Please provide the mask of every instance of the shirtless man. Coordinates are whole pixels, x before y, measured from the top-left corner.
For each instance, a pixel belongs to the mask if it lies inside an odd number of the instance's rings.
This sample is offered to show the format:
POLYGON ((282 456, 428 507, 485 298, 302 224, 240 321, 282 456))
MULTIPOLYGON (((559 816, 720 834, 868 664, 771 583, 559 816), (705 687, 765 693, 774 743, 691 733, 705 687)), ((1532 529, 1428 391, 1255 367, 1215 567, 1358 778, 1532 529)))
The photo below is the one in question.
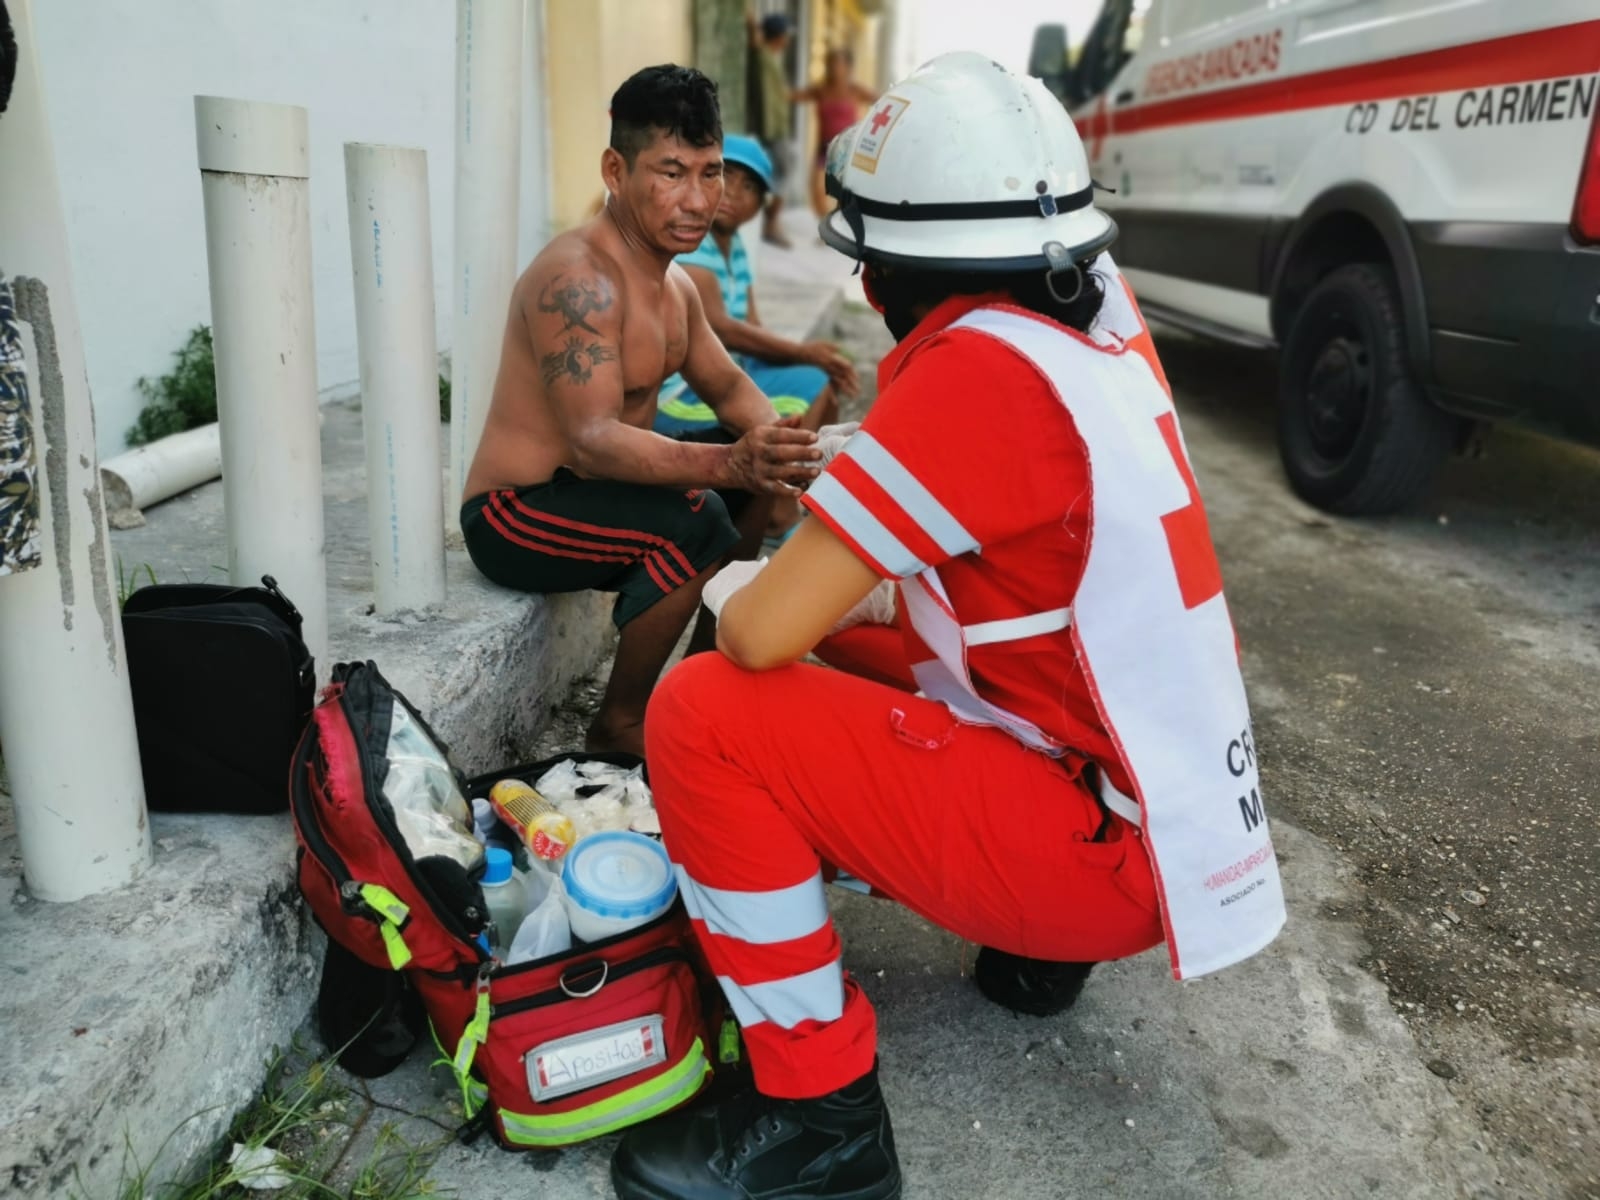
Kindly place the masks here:
POLYGON ((708 325, 697 290, 673 258, 696 248, 708 232, 723 193, 722 133, 715 84, 695 69, 668 65, 641 69, 614 93, 610 144, 600 159, 607 197, 600 215, 555 239, 536 257, 515 286, 492 403, 464 492, 461 522, 469 554, 484 576, 504 586, 544 593, 598 589, 618 593, 613 615, 621 635, 602 705, 588 733, 588 749, 643 753, 644 709, 660 672, 698 606, 703 583, 742 541, 753 549, 766 522, 768 503, 750 503, 737 528, 727 503, 794 493, 819 473, 815 434, 780 420, 767 399, 735 364, 708 325), (679 370, 727 429, 693 442, 651 432, 661 381, 679 370))

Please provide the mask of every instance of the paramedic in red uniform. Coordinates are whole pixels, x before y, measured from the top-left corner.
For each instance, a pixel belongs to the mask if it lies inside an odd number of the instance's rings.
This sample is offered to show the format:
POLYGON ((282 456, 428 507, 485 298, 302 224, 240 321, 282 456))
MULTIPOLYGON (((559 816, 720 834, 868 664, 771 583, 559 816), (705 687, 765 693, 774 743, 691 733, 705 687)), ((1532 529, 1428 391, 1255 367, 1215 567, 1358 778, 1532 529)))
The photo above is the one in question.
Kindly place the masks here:
POLYGON ((1096 207, 1082 147, 1062 107, 1040 86, 966 51, 937 58, 896 86, 829 150, 830 188, 840 205, 822 224, 824 240, 864 263, 866 290, 899 344, 880 366, 877 404, 804 498, 809 515, 768 564, 735 564, 706 587, 721 652, 687 659, 657 687, 645 733, 663 832, 695 930, 742 1029, 758 1093, 636 1128, 613 1157, 613 1183, 624 1200, 784 1196, 881 1200, 901 1193, 901 1174, 877 1069, 874 1009, 846 970, 823 892, 824 871, 841 870, 962 938, 981 943, 976 980, 988 998, 1029 1014, 1057 1013, 1074 1001, 1093 963, 1137 954, 1165 940, 1178 978, 1206 973, 1256 952, 1282 925, 1281 893, 1260 800, 1236 649, 1204 516, 1150 335, 1108 255, 1116 225, 1096 207), (801 664, 813 649, 844 671, 801 664))

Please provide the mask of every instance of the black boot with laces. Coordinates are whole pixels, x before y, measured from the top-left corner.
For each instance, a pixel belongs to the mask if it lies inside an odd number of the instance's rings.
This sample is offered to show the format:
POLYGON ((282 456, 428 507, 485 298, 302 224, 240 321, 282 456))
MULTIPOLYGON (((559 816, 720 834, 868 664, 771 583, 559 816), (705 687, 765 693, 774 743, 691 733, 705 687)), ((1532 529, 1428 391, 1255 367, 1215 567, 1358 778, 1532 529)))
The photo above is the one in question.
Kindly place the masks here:
POLYGON ((641 1126, 627 1134, 612 1158, 612 1183, 621 1200, 755 1200, 779 1196, 789 1200, 894 1200, 901 1195, 901 1180, 890 1121, 874 1070, 844 1088, 815 1099, 779 1100, 747 1094, 641 1126))

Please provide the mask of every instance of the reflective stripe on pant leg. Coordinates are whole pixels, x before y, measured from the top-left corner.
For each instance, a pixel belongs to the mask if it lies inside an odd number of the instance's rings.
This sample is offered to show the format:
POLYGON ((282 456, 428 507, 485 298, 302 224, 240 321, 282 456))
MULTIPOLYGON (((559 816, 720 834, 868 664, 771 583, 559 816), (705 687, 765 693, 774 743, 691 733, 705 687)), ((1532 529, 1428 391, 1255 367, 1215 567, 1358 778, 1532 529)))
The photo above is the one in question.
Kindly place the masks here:
POLYGON ((701 885, 679 864, 675 867, 687 910, 736 1019, 743 1028, 759 1088, 768 1094, 783 1096, 817 1095, 849 1080, 823 1080, 817 1073, 834 1068, 840 1057, 827 1047, 834 1043, 853 1049, 870 1064, 876 1026, 869 1004, 843 976, 838 941, 829 916, 820 871, 798 884, 762 891, 742 891, 701 885))
POLYGON ((790 1030, 808 1021, 829 1022, 839 1019, 844 1009, 844 989, 841 962, 835 960, 804 974, 759 984, 741 985, 725 975, 719 975, 718 980, 740 1024, 746 1028, 765 1021, 790 1030))
POLYGON ((842 1014, 844 990, 836 939, 831 936, 830 921, 820 871, 798 884, 762 892, 721 889, 699 884, 678 864, 676 871, 690 920, 705 930, 708 954, 735 1015, 743 1027, 769 1020, 787 1030, 808 1021, 832 1022, 842 1014), (807 959, 821 955, 814 965, 807 959))

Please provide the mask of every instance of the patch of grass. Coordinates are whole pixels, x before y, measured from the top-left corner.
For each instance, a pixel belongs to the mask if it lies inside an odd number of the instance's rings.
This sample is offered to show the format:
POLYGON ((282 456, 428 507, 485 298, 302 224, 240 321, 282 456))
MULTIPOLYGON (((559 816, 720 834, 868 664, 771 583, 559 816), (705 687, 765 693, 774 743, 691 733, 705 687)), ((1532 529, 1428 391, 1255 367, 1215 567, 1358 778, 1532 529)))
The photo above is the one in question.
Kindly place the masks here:
POLYGON ((125 435, 129 446, 142 445, 166 436, 217 421, 217 396, 211 327, 202 325, 193 328, 174 356, 174 367, 169 373, 153 379, 140 377, 135 385, 145 401, 145 406, 125 435))
POLYGON ((131 594, 147 584, 155 585, 158 581, 152 566, 148 563, 142 563, 133 567, 130 573, 119 556, 116 561, 117 599, 119 609, 123 607, 131 594), (141 582, 142 575, 146 582, 141 582))
MULTIPOLYGON (((414 1200, 443 1194, 425 1179, 432 1156, 453 1137, 453 1128, 424 1116, 441 1130, 437 1139, 421 1142, 409 1137, 393 1121, 383 1121, 370 1136, 370 1144, 359 1161, 346 1161, 372 1116, 382 1107, 361 1085, 353 1090, 332 1067, 330 1058, 306 1061, 299 1051, 270 1063, 267 1082, 259 1099, 238 1116, 223 1139, 217 1160, 187 1182, 150 1186, 150 1167, 139 1162, 131 1147, 127 1147, 116 1200, 242 1200, 270 1196, 278 1200, 414 1200), (278 1152, 277 1168, 288 1178, 287 1187, 267 1192, 245 1186, 251 1171, 227 1160, 234 1143, 252 1150, 264 1147, 278 1152)), ((80 1189, 72 1200, 91 1200, 80 1189)))
MULTIPOLYGON (((150 563, 139 563, 129 571, 119 556, 116 560, 117 596, 119 608, 124 606, 129 596, 135 591, 147 585, 155 585, 160 582, 150 563)), ((226 566, 212 564, 199 580, 194 579, 187 568, 181 569, 184 584, 211 583, 213 575, 220 576, 220 582, 228 582, 229 571, 226 566)))

